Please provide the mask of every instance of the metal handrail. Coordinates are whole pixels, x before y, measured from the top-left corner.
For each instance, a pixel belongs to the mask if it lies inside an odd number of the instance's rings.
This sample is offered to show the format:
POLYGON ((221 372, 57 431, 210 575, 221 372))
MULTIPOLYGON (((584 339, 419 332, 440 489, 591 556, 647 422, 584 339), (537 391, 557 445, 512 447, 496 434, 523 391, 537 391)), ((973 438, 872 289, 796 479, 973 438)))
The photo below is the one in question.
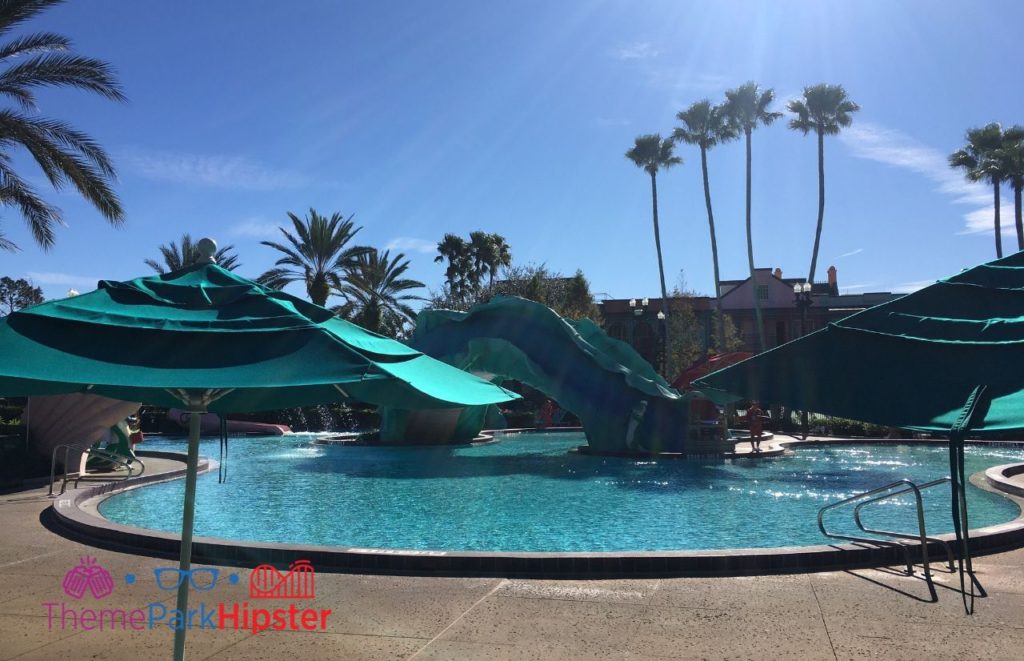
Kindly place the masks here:
POLYGON ((87 473, 79 472, 75 482, 75 488, 78 488, 78 483, 83 479, 88 479, 92 477, 106 481, 125 480, 142 475, 145 470, 145 465, 139 458, 128 459, 123 456, 104 449, 94 448, 90 448, 83 453, 92 456, 96 456, 111 463, 114 468, 123 468, 128 471, 128 475, 121 477, 112 478, 95 474, 91 476, 87 473), (134 464, 137 464, 142 468, 137 475, 134 472, 134 464))
POLYGON ((54 447, 51 459, 50 484, 48 496, 54 496, 53 489, 53 485, 56 479, 55 474, 55 468, 58 451, 64 449, 64 456, 63 460, 64 472, 60 495, 65 493, 68 476, 68 451, 73 449, 78 450, 77 446, 62 444, 54 447))
MULTIPOLYGON (((913 490, 909 487, 875 497, 856 505, 854 512, 854 519, 859 528, 864 532, 883 535, 905 539, 917 539, 921 536, 901 532, 869 528, 863 525, 860 516, 861 511, 864 506, 908 493, 913 490)), ((946 541, 932 537, 926 536, 923 538, 930 542, 937 543, 943 547, 946 553, 949 570, 954 572, 954 555, 951 547, 946 541)), ((916 486, 919 491, 950 482, 950 478, 947 476, 916 486)), ((919 509, 922 504, 918 503, 919 509)), ((922 555, 926 555, 924 550, 922 555)))
POLYGON ((64 469, 60 491, 58 495, 63 495, 66 491, 67 484, 73 475, 76 476, 74 488, 78 487, 79 482, 83 479, 88 479, 88 476, 80 471, 69 471, 68 455, 71 450, 80 451, 86 455, 94 455, 111 462, 117 468, 125 468, 129 474, 125 476, 104 478, 110 481, 121 481, 142 475, 145 471, 145 463, 139 458, 128 460, 121 456, 102 449, 89 448, 84 450, 77 446, 66 444, 62 444, 54 447, 51 460, 50 483, 48 496, 53 497, 53 486, 56 480, 56 461, 59 451, 63 448, 63 463, 64 469), (133 466, 136 462, 141 468, 137 475, 133 466))
POLYGON ((923 508, 919 489, 914 483, 907 479, 902 479, 892 483, 864 492, 855 495, 823 507, 818 511, 818 523, 819 529, 825 537, 900 548, 904 554, 908 575, 914 575, 913 567, 907 545, 897 542, 835 533, 831 533, 825 529, 823 519, 825 512, 843 505, 874 495, 887 492, 902 485, 914 491, 917 502, 917 509, 920 533, 919 537, 923 546, 924 567, 926 578, 931 578, 927 557, 927 541, 924 531, 923 508))

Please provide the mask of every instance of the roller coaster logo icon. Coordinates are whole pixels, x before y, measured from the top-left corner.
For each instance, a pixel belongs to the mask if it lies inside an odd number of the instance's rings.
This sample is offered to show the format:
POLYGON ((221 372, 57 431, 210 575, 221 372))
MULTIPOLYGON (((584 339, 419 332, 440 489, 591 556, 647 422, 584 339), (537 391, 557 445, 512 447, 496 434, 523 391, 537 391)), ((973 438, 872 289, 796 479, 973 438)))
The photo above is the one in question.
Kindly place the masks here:
POLYGON ((315 599, 315 572, 309 560, 297 560, 291 564, 288 573, 283 573, 271 565, 267 564, 260 565, 253 569, 250 576, 249 597, 253 599, 315 599))

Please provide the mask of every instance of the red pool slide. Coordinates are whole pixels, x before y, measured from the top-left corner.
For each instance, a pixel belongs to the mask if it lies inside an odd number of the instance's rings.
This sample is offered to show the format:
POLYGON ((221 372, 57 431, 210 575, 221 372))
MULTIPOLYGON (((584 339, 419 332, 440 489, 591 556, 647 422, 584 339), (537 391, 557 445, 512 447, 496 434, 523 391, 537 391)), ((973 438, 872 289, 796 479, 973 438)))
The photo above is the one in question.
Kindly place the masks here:
MULTIPOLYGON (((279 436, 291 432, 290 426, 256 422, 228 420, 227 425, 228 434, 256 434, 272 436, 279 436)), ((220 417, 214 413, 202 414, 201 432, 205 434, 214 434, 220 432, 220 417)), ((168 411, 167 418, 187 430, 190 415, 188 411, 173 408, 168 411)))

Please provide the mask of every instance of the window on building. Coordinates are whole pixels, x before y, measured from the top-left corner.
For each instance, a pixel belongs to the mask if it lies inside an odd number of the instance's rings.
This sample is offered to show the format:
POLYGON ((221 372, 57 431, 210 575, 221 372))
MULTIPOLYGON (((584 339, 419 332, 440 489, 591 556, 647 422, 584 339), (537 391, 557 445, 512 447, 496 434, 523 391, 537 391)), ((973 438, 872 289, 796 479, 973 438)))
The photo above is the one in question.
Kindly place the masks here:
POLYGON ((787 339, 786 329, 786 325, 784 321, 776 321, 776 344, 779 345, 786 343, 787 339))
POLYGON ((764 301, 768 300, 768 285, 758 285, 757 289, 757 293, 758 299, 764 301))

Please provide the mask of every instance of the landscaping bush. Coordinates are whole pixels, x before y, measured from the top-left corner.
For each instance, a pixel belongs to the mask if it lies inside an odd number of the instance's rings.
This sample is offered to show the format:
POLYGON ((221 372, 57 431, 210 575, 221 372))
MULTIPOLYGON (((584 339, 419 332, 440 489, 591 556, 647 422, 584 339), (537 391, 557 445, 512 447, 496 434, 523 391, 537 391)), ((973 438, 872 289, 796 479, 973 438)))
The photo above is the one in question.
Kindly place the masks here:
POLYGON ((886 438, 890 435, 890 427, 832 416, 827 416, 816 414, 810 414, 808 421, 808 426, 811 434, 846 437, 886 438))

